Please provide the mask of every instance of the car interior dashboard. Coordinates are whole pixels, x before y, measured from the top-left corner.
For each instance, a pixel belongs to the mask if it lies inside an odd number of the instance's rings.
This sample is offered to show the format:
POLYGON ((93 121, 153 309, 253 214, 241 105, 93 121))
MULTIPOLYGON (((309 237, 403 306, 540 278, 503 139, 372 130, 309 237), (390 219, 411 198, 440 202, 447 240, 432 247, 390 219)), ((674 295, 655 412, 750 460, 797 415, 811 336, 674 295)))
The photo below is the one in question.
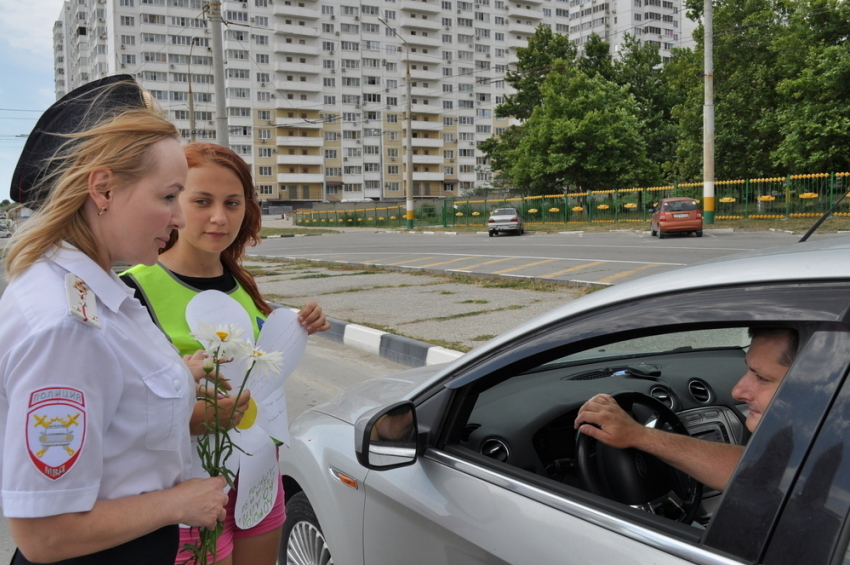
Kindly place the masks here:
MULTIPOLYGON (((676 414, 691 436, 710 441, 744 445, 749 433, 744 425, 746 408, 732 398, 731 391, 746 369, 744 347, 722 347, 699 349, 686 347, 655 354, 635 354, 621 353, 594 359, 572 359, 562 362, 549 362, 502 381, 479 394, 460 440, 460 445, 495 460, 579 489, 583 488, 576 460, 577 433, 573 426, 580 407, 594 395, 602 393, 639 392, 659 400, 676 414)), ((708 522, 719 497, 717 492, 706 489, 697 521, 708 522)), ((649 408, 634 406, 633 414, 640 423, 652 425, 653 415, 649 408)))

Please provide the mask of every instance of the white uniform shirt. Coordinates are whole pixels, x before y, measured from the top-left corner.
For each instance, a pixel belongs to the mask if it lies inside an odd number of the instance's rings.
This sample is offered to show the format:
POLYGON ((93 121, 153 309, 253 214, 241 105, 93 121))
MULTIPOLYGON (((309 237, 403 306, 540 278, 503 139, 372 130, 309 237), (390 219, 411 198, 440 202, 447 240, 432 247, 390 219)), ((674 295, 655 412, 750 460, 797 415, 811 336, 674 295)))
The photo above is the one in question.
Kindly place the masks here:
POLYGON ((192 377, 174 348, 152 322, 149 313, 133 297, 133 292, 111 272, 106 272, 83 253, 71 247, 48 255, 11 281, 0 299, 0 477, 3 513, 6 517, 28 518, 91 510, 97 500, 117 498, 169 488, 191 476, 189 421, 195 397, 192 377), (80 286, 74 275, 86 283, 80 286))

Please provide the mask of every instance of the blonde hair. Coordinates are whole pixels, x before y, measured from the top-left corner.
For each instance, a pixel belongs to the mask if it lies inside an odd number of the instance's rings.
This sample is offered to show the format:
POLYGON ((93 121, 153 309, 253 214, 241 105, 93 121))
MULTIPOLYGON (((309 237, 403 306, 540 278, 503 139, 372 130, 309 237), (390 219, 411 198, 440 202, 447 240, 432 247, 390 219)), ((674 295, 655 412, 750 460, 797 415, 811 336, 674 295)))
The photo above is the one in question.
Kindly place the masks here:
POLYGON ((68 139, 47 163, 48 171, 40 184, 50 187, 49 194, 37 212, 24 222, 10 242, 5 260, 7 275, 10 279, 24 271, 43 256, 50 248, 64 240, 73 245, 94 260, 98 260, 99 247, 84 217, 83 208, 89 196, 89 176, 95 169, 108 168, 113 174, 117 183, 111 189, 119 190, 132 184, 151 172, 158 165, 150 159, 151 146, 163 139, 178 139, 178 131, 158 109, 134 108, 117 114, 101 116, 95 125, 86 131, 65 135, 68 139))

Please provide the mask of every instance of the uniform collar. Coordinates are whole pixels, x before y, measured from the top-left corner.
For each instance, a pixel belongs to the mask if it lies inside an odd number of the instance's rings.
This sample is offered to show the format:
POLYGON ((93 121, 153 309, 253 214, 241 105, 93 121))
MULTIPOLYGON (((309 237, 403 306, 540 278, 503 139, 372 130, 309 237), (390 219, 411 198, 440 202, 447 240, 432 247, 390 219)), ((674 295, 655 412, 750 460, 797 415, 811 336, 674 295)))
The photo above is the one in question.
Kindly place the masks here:
POLYGON ((103 304, 113 312, 117 312, 124 300, 131 296, 133 291, 123 284, 120 280, 111 270, 107 272, 88 256, 66 241, 62 241, 59 245, 55 246, 46 254, 47 258, 62 268, 82 279, 103 304))

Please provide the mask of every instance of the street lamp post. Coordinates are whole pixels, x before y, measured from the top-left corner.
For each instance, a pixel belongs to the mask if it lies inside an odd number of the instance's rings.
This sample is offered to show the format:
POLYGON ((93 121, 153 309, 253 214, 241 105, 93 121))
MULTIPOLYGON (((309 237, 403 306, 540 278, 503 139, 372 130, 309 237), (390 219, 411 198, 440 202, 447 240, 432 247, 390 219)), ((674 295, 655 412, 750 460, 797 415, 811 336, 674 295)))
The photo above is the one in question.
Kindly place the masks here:
POLYGON ((196 43, 196 38, 193 37, 191 43, 188 61, 188 103, 190 127, 190 141, 192 142, 196 141, 196 121, 194 107, 194 103, 192 87, 192 79, 191 66, 193 50, 196 43))
POLYGON ((715 123, 713 77, 713 0, 704 0, 704 117, 704 162, 703 207, 705 223, 710 225, 714 223, 715 211, 715 123))
POLYGON ((406 105, 407 121, 406 146, 406 179, 405 184, 406 212, 405 216, 407 229, 413 229, 415 216, 413 200, 413 160, 412 137, 412 101, 409 50, 406 40, 382 18, 378 18, 380 22, 393 32, 404 44, 406 59, 406 91, 407 101, 406 105))

